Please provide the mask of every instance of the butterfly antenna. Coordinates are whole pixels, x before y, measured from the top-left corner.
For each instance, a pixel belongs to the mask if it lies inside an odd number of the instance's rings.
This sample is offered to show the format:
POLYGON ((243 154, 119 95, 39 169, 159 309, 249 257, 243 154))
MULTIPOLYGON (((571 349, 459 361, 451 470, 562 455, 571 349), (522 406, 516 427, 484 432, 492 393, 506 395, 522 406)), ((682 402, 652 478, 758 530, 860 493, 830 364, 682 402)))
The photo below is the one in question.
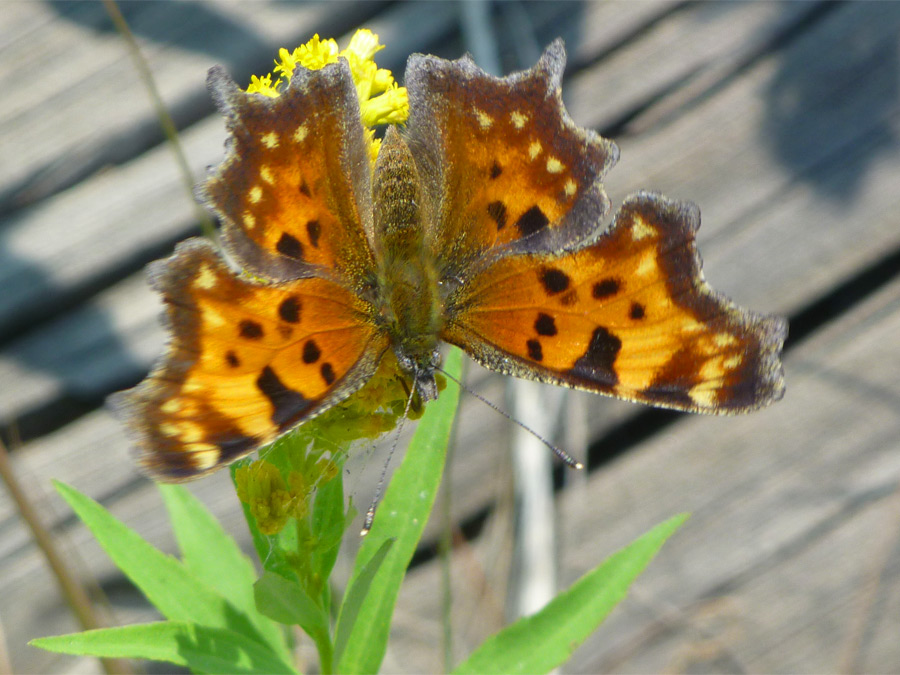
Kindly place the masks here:
MULTIPOLYGON (((360 533, 360 537, 367 535, 371 528, 373 522, 376 509, 381 498, 382 493, 388 468, 399 441, 405 423, 408 418, 408 413, 416 390, 414 385, 410 391, 403 414, 398 424, 396 434, 383 468, 372 502, 366 513, 363 527, 360 533)), ((416 367, 413 382, 417 381, 418 371, 416 367)))
POLYGON ((469 394, 488 406, 513 423, 517 425, 537 439, 547 447, 560 459, 568 466, 575 469, 583 469, 584 465, 573 458, 562 449, 551 443, 531 428, 511 415, 494 403, 477 393, 461 382, 461 381, 438 366, 434 368, 453 381, 469 394))

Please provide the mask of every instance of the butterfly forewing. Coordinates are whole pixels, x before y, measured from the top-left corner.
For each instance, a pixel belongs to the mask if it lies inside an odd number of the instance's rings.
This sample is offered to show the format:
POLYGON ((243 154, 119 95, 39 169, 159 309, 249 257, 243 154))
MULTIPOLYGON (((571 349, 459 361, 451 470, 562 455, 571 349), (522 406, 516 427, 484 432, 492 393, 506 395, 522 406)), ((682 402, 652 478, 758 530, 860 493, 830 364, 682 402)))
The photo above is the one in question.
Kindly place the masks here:
POLYGON ((372 203, 368 153, 354 84, 345 60, 314 71, 297 67, 289 86, 276 98, 241 91, 221 68, 211 69, 208 83, 220 110, 225 114, 231 136, 225 161, 198 191, 199 195, 222 220, 225 244, 244 268, 269 279, 284 280, 316 273, 316 268, 336 269, 345 283, 357 289, 364 284, 359 271, 371 269, 372 203))
POLYGON ((600 182, 601 175, 615 163, 619 152, 613 143, 573 123, 562 104, 560 86, 566 56, 561 41, 555 41, 533 69, 504 78, 494 78, 475 66, 468 57, 453 62, 418 54, 410 58, 406 79, 410 97, 409 135, 427 195, 432 199, 434 218, 429 232, 436 261, 448 276, 466 276, 489 255, 500 255, 509 250, 558 250, 592 235, 609 206, 600 182))

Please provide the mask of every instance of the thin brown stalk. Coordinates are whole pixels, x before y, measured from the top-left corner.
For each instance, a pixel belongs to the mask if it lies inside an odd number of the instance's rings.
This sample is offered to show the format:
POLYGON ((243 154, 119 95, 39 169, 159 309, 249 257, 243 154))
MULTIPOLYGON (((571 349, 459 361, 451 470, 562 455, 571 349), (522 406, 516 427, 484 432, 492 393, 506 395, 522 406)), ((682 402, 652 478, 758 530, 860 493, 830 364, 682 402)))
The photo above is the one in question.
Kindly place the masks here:
POLYGON ((103 0, 104 6, 115 26, 125 42, 140 77, 145 85, 164 133, 174 153, 186 190, 191 197, 197 219, 204 235, 215 241, 215 231, 213 223, 209 215, 193 198, 193 186, 195 181, 179 138, 177 128, 160 95, 150 68, 115 0, 103 0))

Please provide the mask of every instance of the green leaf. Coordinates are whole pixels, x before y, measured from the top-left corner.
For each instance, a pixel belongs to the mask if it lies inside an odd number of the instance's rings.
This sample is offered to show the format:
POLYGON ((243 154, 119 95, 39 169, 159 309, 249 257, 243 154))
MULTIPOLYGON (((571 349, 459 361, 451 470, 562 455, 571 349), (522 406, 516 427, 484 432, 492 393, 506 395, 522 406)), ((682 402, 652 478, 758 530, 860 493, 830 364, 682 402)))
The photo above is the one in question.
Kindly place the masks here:
POLYGON ((340 470, 331 480, 318 488, 313 505, 312 522, 312 534, 317 544, 313 558, 314 571, 323 583, 329 578, 337 558, 340 546, 347 524, 345 519, 343 478, 340 470))
POLYGON ((294 669, 268 648, 238 632, 232 630, 198 625, 188 622, 166 621, 114 628, 93 630, 80 633, 34 639, 29 644, 52 652, 108 658, 136 658, 168 662, 190 668, 193 672, 208 673, 297 673, 294 669))
POLYGON ((371 583, 382 564, 395 539, 386 539, 372 558, 368 561, 345 597, 341 610, 341 618, 335 640, 335 660, 339 662, 345 647, 354 627, 364 600, 368 593, 371 583))
MULTIPOLYGON (((361 582, 363 571, 387 539, 396 538, 395 543, 369 586, 369 590, 356 616, 345 615, 343 607, 338 620, 337 634, 349 633, 337 671, 347 673, 373 673, 377 671, 385 654, 391 618, 401 583, 426 523, 440 483, 453 421, 459 398, 458 386, 450 382, 438 399, 428 404, 400 467, 396 471, 378 509, 372 528, 360 548, 347 590, 347 597, 354 593, 354 585, 361 582), (347 629, 341 624, 352 621, 352 629, 347 629)), ((446 358, 445 371, 458 378, 461 371, 461 353, 454 347, 446 358)))
POLYGON ((159 551, 110 514, 96 502, 67 485, 54 481, 57 490, 93 534, 113 561, 167 619, 236 630, 261 643, 266 642, 249 618, 215 591, 197 579, 176 559, 159 551))
POLYGON ((488 639, 463 663, 455 669, 453 673, 546 673, 567 661, 576 648, 592 633, 625 595, 629 587, 669 537, 684 523, 688 516, 681 514, 666 521, 608 558, 597 567, 583 576, 568 589, 555 597, 546 607, 536 614, 519 620, 488 639))
POLYGON ((290 653, 284 638, 283 629, 257 611, 252 587, 256 580, 256 572, 252 563, 201 502, 182 486, 158 484, 169 514, 172 526, 182 554, 183 563, 193 576, 218 592, 252 621, 269 646, 285 659, 290 659, 290 653))
POLYGON ((306 593, 298 583, 288 580, 276 573, 266 571, 253 587, 257 608, 267 616, 281 623, 289 625, 296 624, 310 635, 328 635, 328 616, 306 593))

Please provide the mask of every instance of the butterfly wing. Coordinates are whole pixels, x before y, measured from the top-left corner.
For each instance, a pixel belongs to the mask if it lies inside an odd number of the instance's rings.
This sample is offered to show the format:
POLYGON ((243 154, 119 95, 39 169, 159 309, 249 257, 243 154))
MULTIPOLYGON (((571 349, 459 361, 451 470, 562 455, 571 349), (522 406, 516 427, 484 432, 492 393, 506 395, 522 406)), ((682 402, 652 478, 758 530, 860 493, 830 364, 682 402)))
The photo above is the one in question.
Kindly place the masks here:
POLYGON ((297 66, 288 87, 277 98, 241 91, 220 66, 210 70, 208 85, 219 110, 225 115, 229 134, 226 159, 198 190, 198 196, 221 219, 224 243, 241 267, 267 279, 284 280, 335 270, 345 282, 359 288, 366 283, 359 270, 372 270, 372 198, 368 153, 355 87, 345 59, 315 71, 297 66))
POLYGON ((350 395, 372 376, 388 341, 369 321, 368 305, 342 286, 330 280, 315 277, 271 284, 237 277, 207 241, 195 238, 180 244, 172 257, 151 267, 151 282, 163 296, 171 339, 166 355, 142 383, 133 389, 113 395, 111 403, 136 441, 143 465, 152 476, 164 480, 180 480, 198 477, 234 460, 273 440, 277 435, 350 395))
POLYGON ((372 215, 370 166, 357 97, 347 62, 342 60, 314 72, 297 66, 289 86, 276 98, 242 92, 220 68, 211 69, 208 83, 220 110, 225 114, 229 131, 226 159, 198 189, 198 196, 220 218, 225 249, 248 275, 238 276, 209 243, 196 239, 181 244, 172 257, 153 266, 150 280, 163 296, 171 336, 168 351, 143 383, 110 399, 136 442, 145 469, 160 480, 183 480, 203 475, 246 454, 353 393, 372 376, 389 340, 373 323, 373 306, 359 297, 370 290, 372 215))
POLYGON ((415 55, 410 58, 405 76, 410 99, 409 139, 433 214, 430 235, 433 256, 444 279, 463 277, 490 260, 514 252, 564 249, 592 235, 610 206, 599 179, 618 159, 617 146, 592 131, 577 128, 562 105, 560 85, 566 56, 561 40, 549 46, 535 68, 503 78, 492 77, 477 67, 469 57, 450 62, 431 56, 415 55))
POLYGON ((626 200, 609 231, 582 249, 559 254, 537 253, 500 258, 448 298, 448 320, 442 338, 467 350, 480 364, 499 372, 670 408, 700 412, 738 412, 758 408, 782 397, 784 388, 780 354, 787 327, 783 319, 747 312, 712 290, 703 279, 695 238, 700 214, 694 206, 644 192, 626 200))

